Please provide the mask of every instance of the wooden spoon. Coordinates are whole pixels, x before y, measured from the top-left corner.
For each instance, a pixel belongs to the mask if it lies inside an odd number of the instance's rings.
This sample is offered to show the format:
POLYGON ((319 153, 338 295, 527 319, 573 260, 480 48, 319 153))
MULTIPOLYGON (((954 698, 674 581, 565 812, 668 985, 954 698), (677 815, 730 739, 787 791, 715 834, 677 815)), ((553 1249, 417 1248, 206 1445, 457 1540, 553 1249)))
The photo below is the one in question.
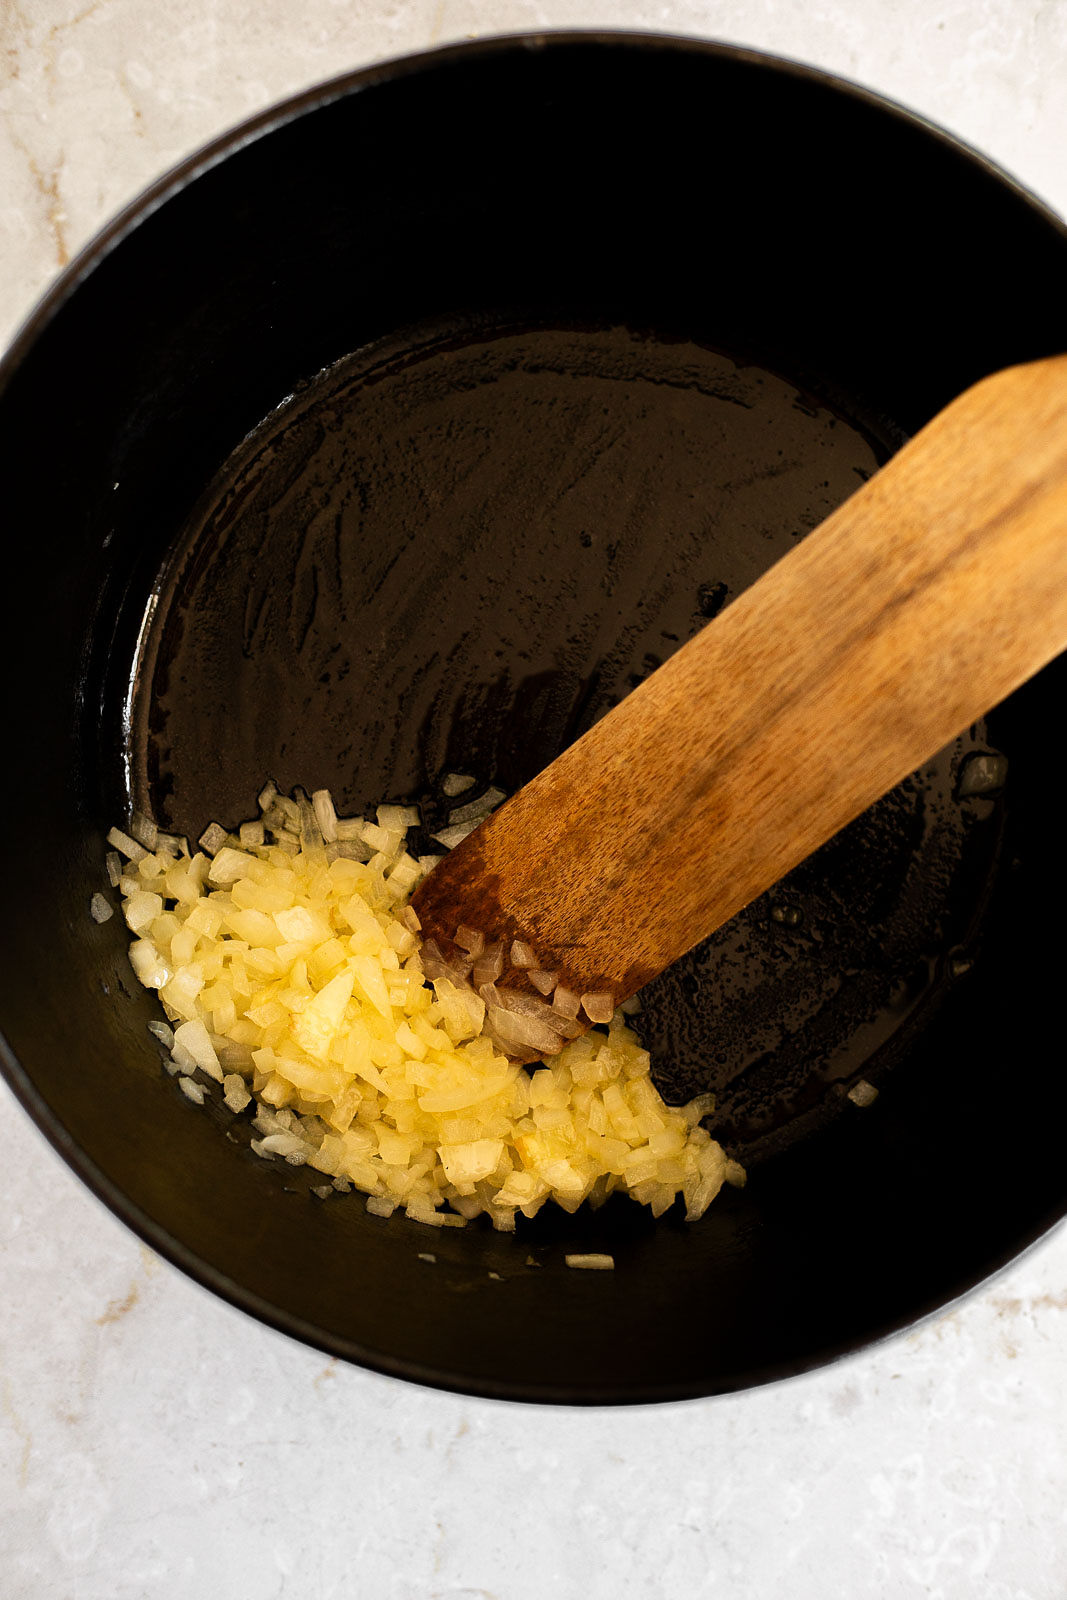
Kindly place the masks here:
POLYGON ((424 934, 448 950, 461 923, 492 939, 523 940, 566 989, 624 1000, 775 882, 1067 646, 1067 355, 999 372, 957 398, 827 520, 444 859, 413 896, 424 934))

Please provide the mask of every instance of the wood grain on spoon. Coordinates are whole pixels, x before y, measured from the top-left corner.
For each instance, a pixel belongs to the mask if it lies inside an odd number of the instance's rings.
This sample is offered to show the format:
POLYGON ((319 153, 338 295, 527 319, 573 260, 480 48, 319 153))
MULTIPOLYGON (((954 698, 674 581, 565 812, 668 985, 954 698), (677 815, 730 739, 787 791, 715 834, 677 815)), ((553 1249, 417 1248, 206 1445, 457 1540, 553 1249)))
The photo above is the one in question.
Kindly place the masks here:
POLYGON ((579 993, 609 989, 617 1002, 630 995, 770 886, 1067 646, 1067 355, 999 372, 962 394, 823 524, 444 859, 413 897, 425 934, 447 944, 459 924, 532 945, 542 965, 579 993))

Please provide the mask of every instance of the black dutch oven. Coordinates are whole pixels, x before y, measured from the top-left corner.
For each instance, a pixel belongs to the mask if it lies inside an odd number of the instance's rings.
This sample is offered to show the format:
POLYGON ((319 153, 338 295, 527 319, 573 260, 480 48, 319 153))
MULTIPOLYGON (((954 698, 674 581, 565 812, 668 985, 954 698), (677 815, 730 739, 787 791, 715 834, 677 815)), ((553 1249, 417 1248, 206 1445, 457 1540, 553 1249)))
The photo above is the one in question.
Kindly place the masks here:
POLYGON ((0 879, 6 947, 0 971, 0 1056, 14 1091, 75 1172, 153 1247, 235 1305, 328 1352, 398 1376, 495 1397, 597 1403, 674 1399, 748 1387, 829 1361, 949 1303, 1041 1236, 1064 1212, 1059 946, 1047 923, 1063 892, 1058 759, 1063 668, 1057 662, 657 984, 638 1019, 668 1098, 715 1088, 720 1136, 750 1173, 693 1227, 616 1198, 597 1214, 543 1214, 512 1237, 478 1226, 431 1235, 413 1220, 368 1216, 358 1197, 310 1198, 315 1175, 255 1158, 246 1120, 181 1097, 146 1029, 156 1004, 131 976, 121 920, 91 921, 107 828, 136 804, 182 832, 248 817, 263 779, 333 789, 341 808, 420 798, 431 829, 448 817, 442 778, 456 769, 508 790, 526 780, 810 528, 953 395, 994 368, 1067 349, 1067 235, 1054 217, 976 154, 902 110, 817 72, 726 46, 637 35, 560 34, 480 42, 364 70, 303 94, 229 134, 158 182, 90 245, 33 314, 2 366, 0 437, 9 569, 2 592, 3 720, 9 753, 0 879), (569 1271, 573 1250, 613 1253, 613 1274, 569 1271))

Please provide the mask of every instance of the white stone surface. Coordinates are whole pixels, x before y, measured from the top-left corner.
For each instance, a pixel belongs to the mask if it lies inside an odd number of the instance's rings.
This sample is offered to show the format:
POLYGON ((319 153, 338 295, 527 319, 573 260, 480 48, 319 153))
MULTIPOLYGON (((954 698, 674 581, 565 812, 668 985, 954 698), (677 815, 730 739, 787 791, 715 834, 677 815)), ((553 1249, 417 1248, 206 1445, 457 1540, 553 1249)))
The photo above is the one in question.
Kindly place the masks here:
MULTIPOLYGON (((0 1089, 0 1600, 570 1600, 748 1600, 875 1596, 883 1600, 1063 1600, 1067 1593, 1067 1232, 1057 1235, 949 1316, 826 1372, 737 1398, 637 1412, 572 1412, 494 1405, 428 1392, 329 1363, 220 1304, 155 1258, 88 1196, 0 1089)), ((300 0, 184 0, 179 10, 144 0, 7 0, 0 13, 0 333, 3 340, 70 255, 141 185, 210 136, 282 95, 354 65, 469 34, 551 26, 611 24, 699 34, 769 48, 849 75, 918 109, 981 147, 1058 207, 1067 210, 1067 3, 1055 0, 667 0, 300 0)))

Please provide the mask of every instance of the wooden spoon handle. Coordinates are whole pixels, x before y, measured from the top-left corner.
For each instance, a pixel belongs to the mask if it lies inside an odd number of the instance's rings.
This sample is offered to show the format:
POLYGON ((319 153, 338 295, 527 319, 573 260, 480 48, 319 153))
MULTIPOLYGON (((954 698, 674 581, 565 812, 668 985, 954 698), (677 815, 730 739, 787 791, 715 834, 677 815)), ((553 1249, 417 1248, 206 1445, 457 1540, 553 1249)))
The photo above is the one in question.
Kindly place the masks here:
POLYGON ((461 921, 494 937, 521 938, 571 987, 627 997, 781 877, 1067 646, 1067 355, 999 372, 958 397, 834 514, 448 856, 422 885, 414 901, 425 933, 448 939, 461 921))

